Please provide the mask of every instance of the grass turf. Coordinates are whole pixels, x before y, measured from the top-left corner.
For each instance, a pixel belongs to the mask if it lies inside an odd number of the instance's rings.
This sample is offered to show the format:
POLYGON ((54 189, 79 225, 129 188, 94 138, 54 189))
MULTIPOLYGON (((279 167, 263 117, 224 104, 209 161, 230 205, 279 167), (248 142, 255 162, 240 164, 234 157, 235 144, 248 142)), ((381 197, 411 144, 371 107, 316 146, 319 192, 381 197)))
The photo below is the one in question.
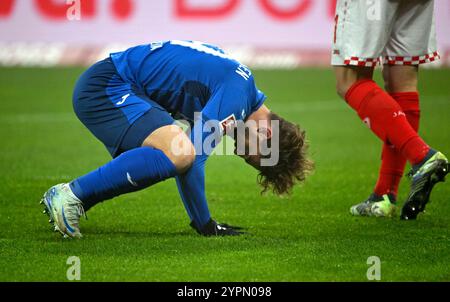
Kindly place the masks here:
MULTIPOLYGON (((311 154, 316 163, 316 171, 303 186, 298 187, 291 198, 279 199, 273 196, 260 196, 255 172, 238 158, 221 156, 212 157, 207 164, 207 192, 211 213, 217 220, 248 227, 249 235, 232 238, 206 238, 198 236, 188 225, 188 220, 177 192, 174 181, 170 180, 143 191, 120 197, 97 206, 88 213, 89 220, 80 222, 85 236, 82 240, 63 240, 59 235, 52 232, 38 202, 45 190, 53 184, 70 180, 105 163, 110 159, 105 149, 77 120, 71 109, 72 86, 83 69, 29 69, 1 68, 0 73, 0 211, 0 281, 66 281, 67 257, 75 255, 81 258, 81 281, 367 281, 368 256, 378 256, 381 260, 381 277, 383 281, 406 281, 411 280, 450 281, 450 184, 439 184, 432 195, 433 202, 418 220, 405 222, 398 219, 355 218, 349 215, 349 207, 369 196, 377 177, 381 144, 335 94, 332 70, 310 69, 287 71, 255 71, 258 86, 269 96, 267 104, 281 115, 300 123, 307 131, 311 144, 311 154)), ((422 110, 421 132, 426 141, 450 156, 450 87, 448 83, 450 70, 423 70, 421 74, 422 110)), ((405 179, 401 185, 400 201, 406 197, 409 183, 405 179)))

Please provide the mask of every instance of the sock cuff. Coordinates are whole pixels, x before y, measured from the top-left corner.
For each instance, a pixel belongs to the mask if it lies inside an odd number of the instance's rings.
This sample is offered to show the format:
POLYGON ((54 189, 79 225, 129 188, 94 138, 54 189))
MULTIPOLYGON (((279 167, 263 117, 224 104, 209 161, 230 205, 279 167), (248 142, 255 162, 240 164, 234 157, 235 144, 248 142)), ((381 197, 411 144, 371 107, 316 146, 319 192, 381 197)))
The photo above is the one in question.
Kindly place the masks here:
POLYGON ((169 178, 177 175, 177 170, 175 166, 172 162, 162 150, 146 146, 140 148, 142 156, 144 156, 144 161, 148 166, 149 172, 154 170, 153 166, 158 166, 158 173, 160 178, 163 179, 169 178))
POLYGON ((419 92, 415 91, 410 91, 408 92, 399 92, 389 93, 392 97, 397 98, 405 98, 414 99, 418 99, 420 95, 419 92))
POLYGON ((373 90, 378 88, 380 89, 376 83, 376 82, 370 79, 363 79, 355 82, 348 90, 345 96, 345 99, 350 106, 356 110, 358 110, 365 97, 373 90))
POLYGON ((420 112, 419 93, 417 92, 402 92, 398 93, 390 93, 391 97, 395 99, 402 109, 402 110, 406 112, 410 111, 415 112, 420 112))
POLYGON ((83 190, 79 184, 78 179, 77 179, 75 180, 74 180, 68 184, 69 186, 69 188, 74 197, 75 197, 83 203, 83 199, 84 194, 83 190))

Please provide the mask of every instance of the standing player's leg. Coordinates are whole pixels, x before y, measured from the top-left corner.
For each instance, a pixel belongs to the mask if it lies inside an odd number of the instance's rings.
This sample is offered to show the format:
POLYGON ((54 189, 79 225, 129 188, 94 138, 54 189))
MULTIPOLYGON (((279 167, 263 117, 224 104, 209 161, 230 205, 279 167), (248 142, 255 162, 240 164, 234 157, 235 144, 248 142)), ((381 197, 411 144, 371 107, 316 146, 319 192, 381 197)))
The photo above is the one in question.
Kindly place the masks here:
MULTIPOLYGON (((364 123, 387 145, 391 145, 390 141, 388 137, 394 138, 400 146, 406 145, 410 140, 414 140, 417 135, 406 120, 402 121, 401 109, 394 99, 380 88, 372 79, 373 72, 373 68, 366 67, 334 66, 337 82, 337 90, 339 95, 346 100, 349 104, 358 114, 364 123), (399 136, 395 127, 401 127, 401 131, 410 134, 403 138, 399 136), (392 126, 395 122, 398 126, 392 126)), ((372 216, 393 216, 395 209, 395 198, 386 194, 375 195, 375 193, 370 196, 368 200, 351 208, 351 213, 355 215, 372 216)), ((426 154, 428 150, 423 151, 426 154)))
MULTIPOLYGON (((354 109, 362 120, 372 131, 376 135, 384 142, 394 145, 402 154, 406 158, 414 165, 420 164, 430 152, 430 147, 425 143, 411 126, 400 106, 389 94, 382 89, 371 79, 359 79, 351 85, 351 86, 346 92, 344 97, 350 107, 354 109)), ((335 67, 337 75, 342 74, 342 70, 348 69, 348 67, 335 67)))
MULTIPOLYGON (((360 77, 367 72, 356 71, 368 67, 372 67, 377 64, 381 55, 388 45, 398 18, 398 14, 402 9, 402 2, 380 2, 378 6, 372 7, 366 2, 356 2, 338 1, 336 20, 336 27, 333 49, 332 63, 335 67, 338 92, 356 112, 372 131, 385 143, 393 146, 417 169, 434 157, 435 153, 420 137, 408 121, 405 114, 400 106, 391 95, 384 91, 373 81, 368 77, 360 77), (359 67, 351 67, 352 64, 359 67)), ((356 215, 365 215, 388 216, 392 214, 392 204, 388 195, 384 195, 383 200, 378 202, 372 197, 366 202, 351 208, 351 212, 356 215)))
MULTIPOLYGON (((399 103, 412 127, 417 131, 420 117, 419 98, 417 91, 417 79, 418 65, 432 62, 440 58, 437 51, 434 14, 434 0, 413 0, 409 1, 402 1, 399 5, 397 14, 389 40, 383 52, 384 60, 386 65, 385 80, 391 94, 399 103)), ((423 211, 430 198, 431 191, 436 183, 444 180, 448 170, 448 160, 441 152, 430 150, 425 159, 417 164, 413 163, 411 189, 401 214, 401 219, 415 219, 419 213, 423 211)))
MULTIPOLYGON (((428 198, 434 183, 442 180, 446 173, 447 166, 447 159, 439 152, 437 152, 429 147, 418 134, 408 121, 407 117, 402 108, 388 93, 384 91, 373 81, 364 79, 356 82, 352 85, 345 95, 345 99, 350 106, 357 112, 359 116, 380 139, 386 144, 394 146, 400 153, 405 158, 410 162, 414 170, 428 179, 426 187, 423 187, 421 183, 414 186, 412 194, 420 193, 420 201, 410 210, 416 212, 421 210, 420 205, 428 198), (433 163, 432 170, 427 169, 420 172, 422 167, 426 167, 425 163, 433 163), (418 190, 425 190, 421 192, 418 190)), ((352 214, 360 213, 361 207, 352 208, 352 214)), ((371 212, 378 209, 371 207, 371 212)), ((386 194, 383 198, 386 202, 386 194)))
MULTIPOLYGON (((383 65, 383 77, 385 85, 385 89, 400 106, 405 114, 408 121, 414 130, 418 133, 420 116, 419 95, 417 90, 418 72, 418 66, 383 65)), ((375 199, 380 199, 384 195, 388 195, 391 201, 395 201, 397 198, 399 185, 403 175, 407 161, 403 156, 400 151, 390 144, 384 142, 382 151, 381 164, 378 180, 374 189, 373 195, 375 199)))
MULTIPOLYGON (((367 2, 361 1, 352 1, 338 0, 336 9, 334 37, 332 53, 332 64, 334 68, 337 84, 337 92, 344 100, 347 94, 356 83, 374 83, 372 79, 375 66, 379 63, 382 52, 389 38, 388 34, 392 25, 398 5, 396 2, 381 2, 375 5, 371 5, 367 2)), ((376 197, 372 194, 368 200, 351 208, 351 212, 355 215, 366 215, 389 216, 393 213, 394 207, 386 194, 385 198, 376 197)), ((369 127, 371 124, 369 119, 363 119, 369 127)))

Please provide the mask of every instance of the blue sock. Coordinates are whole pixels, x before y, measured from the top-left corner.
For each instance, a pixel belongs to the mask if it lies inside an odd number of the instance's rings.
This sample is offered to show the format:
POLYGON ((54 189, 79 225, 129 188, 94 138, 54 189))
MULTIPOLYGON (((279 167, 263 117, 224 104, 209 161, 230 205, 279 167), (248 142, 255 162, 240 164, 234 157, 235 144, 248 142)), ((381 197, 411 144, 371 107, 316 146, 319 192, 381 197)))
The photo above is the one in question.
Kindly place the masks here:
POLYGON ((125 152, 105 165, 88 174, 78 178, 69 184, 73 192, 82 202, 86 211, 97 203, 116 197, 122 194, 138 191, 164 180, 177 175, 176 168, 166 155, 160 150, 148 147, 141 147, 125 152))

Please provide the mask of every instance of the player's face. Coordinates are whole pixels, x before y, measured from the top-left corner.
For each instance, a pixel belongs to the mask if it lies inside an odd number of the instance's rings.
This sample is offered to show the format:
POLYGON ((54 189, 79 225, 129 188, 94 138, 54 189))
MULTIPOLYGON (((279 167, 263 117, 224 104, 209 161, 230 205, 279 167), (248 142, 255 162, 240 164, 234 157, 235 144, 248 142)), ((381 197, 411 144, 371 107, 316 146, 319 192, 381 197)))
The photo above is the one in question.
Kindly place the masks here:
POLYGON ((235 140, 235 148, 234 153, 245 160, 246 163, 250 165, 256 169, 259 169, 260 165, 259 145, 261 137, 261 135, 258 135, 258 129, 256 128, 249 127, 248 131, 245 132, 245 137, 241 137, 236 139, 243 139, 245 143, 245 154, 237 154, 237 143, 235 140), (256 144, 252 147, 251 144, 256 144))

